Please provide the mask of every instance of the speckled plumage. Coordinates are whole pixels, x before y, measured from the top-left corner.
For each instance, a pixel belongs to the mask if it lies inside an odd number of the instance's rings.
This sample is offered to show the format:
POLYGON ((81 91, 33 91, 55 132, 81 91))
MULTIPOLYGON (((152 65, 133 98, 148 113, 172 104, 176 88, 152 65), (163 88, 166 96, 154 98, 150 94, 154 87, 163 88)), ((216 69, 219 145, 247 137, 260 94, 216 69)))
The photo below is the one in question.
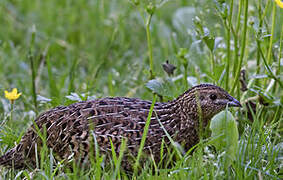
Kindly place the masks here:
MULTIPOLYGON (((58 159, 68 159, 73 153, 73 157, 87 162, 90 153, 90 140, 95 136, 101 153, 108 154, 111 150, 110 138, 118 154, 123 137, 127 139, 127 152, 135 156, 138 150, 146 121, 152 102, 135 98, 116 97, 114 98, 104 98, 95 100, 79 102, 68 106, 60 106, 43 113, 35 120, 36 124, 41 131, 46 127, 47 137, 47 147, 52 149, 58 159)), ((166 103, 157 102, 154 106, 154 112, 152 116, 150 125, 144 149, 144 153, 152 153, 155 159, 159 161, 160 147, 163 138, 168 145, 170 143, 159 123, 158 118, 173 139, 184 146, 186 151, 199 142, 198 132, 199 128, 199 120, 201 116, 204 127, 214 115, 224 109, 226 105, 239 107, 240 103, 221 88, 210 84, 202 84, 192 88, 174 100, 166 103)), ((0 158, 0 165, 17 168, 35 167, 36 159, 35 155, 36 147, 40 148, 42 142, 37 134, 35 126, 33 124, 22 138, 19 144, 10 150, 0 158)), ((128 166, 125 157, 121 166, 128 166)))

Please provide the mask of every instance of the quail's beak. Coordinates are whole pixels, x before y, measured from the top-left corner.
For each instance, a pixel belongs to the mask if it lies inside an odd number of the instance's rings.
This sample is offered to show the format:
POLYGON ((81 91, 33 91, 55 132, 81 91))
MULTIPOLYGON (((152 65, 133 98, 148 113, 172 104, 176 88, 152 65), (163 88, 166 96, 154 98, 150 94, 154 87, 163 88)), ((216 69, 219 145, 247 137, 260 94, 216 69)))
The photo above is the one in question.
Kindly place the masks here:
POLYGON ((231 107, 242 107, 239 101, 236 99, 232 97, 231 98, 229 102, 228 101, 228 106, 231 107))

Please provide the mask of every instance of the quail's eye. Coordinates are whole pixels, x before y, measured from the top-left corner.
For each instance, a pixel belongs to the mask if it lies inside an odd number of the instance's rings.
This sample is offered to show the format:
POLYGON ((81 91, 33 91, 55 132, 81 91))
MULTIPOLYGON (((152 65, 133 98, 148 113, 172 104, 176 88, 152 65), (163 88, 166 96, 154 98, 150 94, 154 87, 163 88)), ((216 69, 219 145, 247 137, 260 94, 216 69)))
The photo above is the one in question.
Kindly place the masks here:
POLYGON ((210 97, 211 100, 216 100, 217 99, 217 95, 213 94, 211 94, 210 97))

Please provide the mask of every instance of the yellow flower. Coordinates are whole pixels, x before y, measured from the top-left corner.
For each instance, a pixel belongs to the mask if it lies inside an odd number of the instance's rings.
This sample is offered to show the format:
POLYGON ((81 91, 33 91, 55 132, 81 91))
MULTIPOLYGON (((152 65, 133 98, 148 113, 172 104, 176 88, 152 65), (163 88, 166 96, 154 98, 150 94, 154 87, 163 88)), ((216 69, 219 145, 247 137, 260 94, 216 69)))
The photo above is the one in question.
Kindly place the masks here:
POLYGON ((280 8, 283 8, 283 4, 282 0, 275 0, 275 1, 280 8))
POLYGON ((17 99, 21 96, 22 93, 18 93, 17 88, 14 88, 11 92, 5 91, 4 90, 5 94, 5 98, 6 98, 11 101, 11 103, 15 102, 13 101, 17 99))

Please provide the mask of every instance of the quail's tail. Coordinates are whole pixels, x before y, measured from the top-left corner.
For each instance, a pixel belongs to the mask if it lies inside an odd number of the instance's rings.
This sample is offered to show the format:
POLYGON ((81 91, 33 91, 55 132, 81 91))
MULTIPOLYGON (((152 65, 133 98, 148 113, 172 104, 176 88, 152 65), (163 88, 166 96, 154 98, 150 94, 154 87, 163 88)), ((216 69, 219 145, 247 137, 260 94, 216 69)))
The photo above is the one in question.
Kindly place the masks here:
POLYGON ((10 168, 20 169, 24 167, 24 162, 23 158, 22 153, 18 152, 16 149, 16 147, 15 147, 11 149, 2 156, 0 158, 0 166, 4 166, 10 168))

